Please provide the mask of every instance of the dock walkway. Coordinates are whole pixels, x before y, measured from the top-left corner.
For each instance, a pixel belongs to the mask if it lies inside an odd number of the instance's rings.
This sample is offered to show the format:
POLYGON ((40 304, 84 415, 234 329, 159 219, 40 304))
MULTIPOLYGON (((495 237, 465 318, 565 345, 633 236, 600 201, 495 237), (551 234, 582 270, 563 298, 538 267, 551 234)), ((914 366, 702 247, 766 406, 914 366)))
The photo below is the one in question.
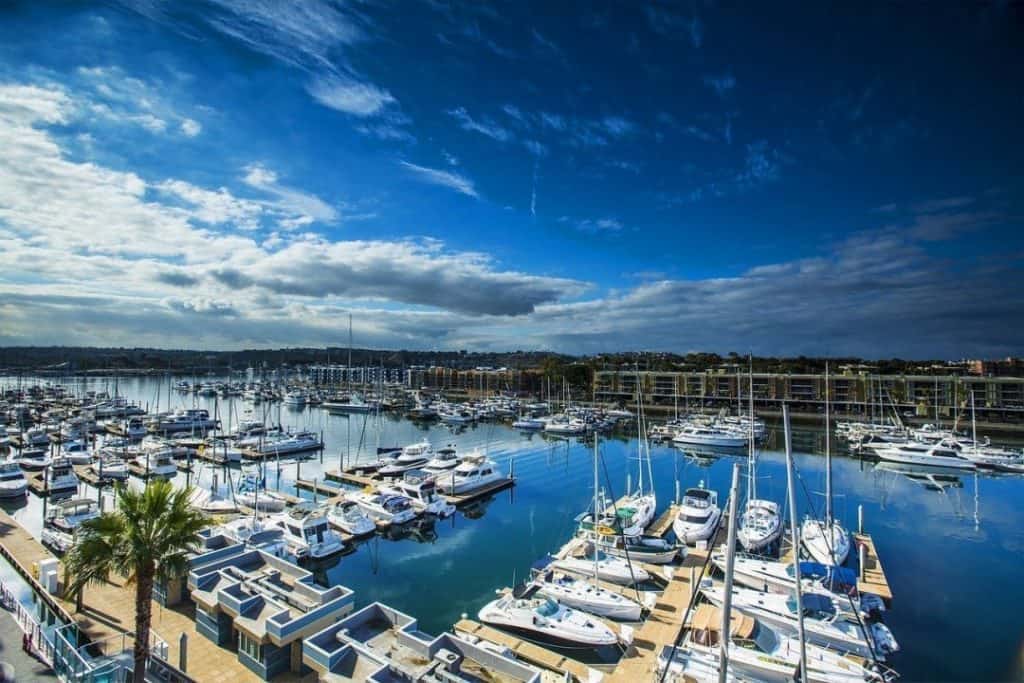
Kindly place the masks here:
POLYGON ((579 661, 559 654, 499 630, 469 619, 462 619, 453 626, 456 633, 470 635, 508 648, 520 659, 530 664, 559 673, 569 673, 575 680, 583 682, 588 681, 591 669, 585 664, 579 661))

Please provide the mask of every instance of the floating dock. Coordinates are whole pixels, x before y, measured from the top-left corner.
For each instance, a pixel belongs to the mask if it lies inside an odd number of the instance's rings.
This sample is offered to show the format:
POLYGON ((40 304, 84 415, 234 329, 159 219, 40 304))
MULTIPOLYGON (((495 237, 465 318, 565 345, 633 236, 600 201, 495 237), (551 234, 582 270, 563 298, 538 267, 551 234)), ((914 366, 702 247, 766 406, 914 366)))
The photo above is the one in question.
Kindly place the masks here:
POLYGON ((880 596, 887 605, 891 603, 893 595, 872 538, 869 534, 853 533, 853 539, 857 548, 864 547, 864 560, 858 576, 858 591, 870 593, 880 596))
POLYGON ((678 514, 679 506, 675 504, 671 504, 647 529, 646 534, 650 536, 662 537, 666 536, 671 529, 674 521, 678 514))
POLYGON ((470 635, 507 648, 513 652, 517 658, 528 663, 563 675, 567 673, 581 683, 590 680, 592 668, 582 662, 556 653, 548 649, 469 619, 462 619, 452 628, 456 633, 470 635))
MULTIPOLYGON (((492 494, 511 487, 516 483, 513 477, 506 477, 486 486, 467 493, 454 495, 440 494, 446 501, 457 506, 468 504, 492 494)), ((350 484, 362 487, 373 487, 387 480, 380 477, 357 473, 350 470, 332 470, 323 472, 326 480, 350 484)), ((342 490, 338 489, 335 495, 339 494, 342 490)))

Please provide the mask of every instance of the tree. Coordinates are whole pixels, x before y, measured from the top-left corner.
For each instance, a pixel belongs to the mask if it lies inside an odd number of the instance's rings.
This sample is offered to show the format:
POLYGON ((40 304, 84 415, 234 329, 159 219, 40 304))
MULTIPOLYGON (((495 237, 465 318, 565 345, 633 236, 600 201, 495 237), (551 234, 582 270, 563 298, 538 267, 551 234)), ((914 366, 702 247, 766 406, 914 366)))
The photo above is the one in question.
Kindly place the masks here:
POLYGON ((183 575, 187 569, 187 555, 199 549, 199 532, 210 524, 209 518, 189 504, 190 489, 174 489, 168 480, 155 480, 139 493, 119 485, 117 508, 81 524, 75 543, 63 561, 68 591, 80 595, 86 585, 106 582, 112 573, 120 574, 135 586, 134 682, 144 681, 149 652, 152 593, 155 579, 166 581, 183 575))

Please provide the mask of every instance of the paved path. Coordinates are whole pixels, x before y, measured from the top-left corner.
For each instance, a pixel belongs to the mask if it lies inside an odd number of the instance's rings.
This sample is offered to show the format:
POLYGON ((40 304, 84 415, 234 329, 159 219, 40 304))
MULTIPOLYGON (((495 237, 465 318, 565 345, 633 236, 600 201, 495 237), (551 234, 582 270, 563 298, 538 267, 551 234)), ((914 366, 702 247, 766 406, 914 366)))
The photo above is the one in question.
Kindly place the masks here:
POLYGON ((56 680, 58 679, 48 667, 23 651, 22 640, 23 633, 14 619, 6 610, 0 609, 0 662, 5 662, 13 666, 15 674, 14 680, 20 683, 31 681, 56 680))

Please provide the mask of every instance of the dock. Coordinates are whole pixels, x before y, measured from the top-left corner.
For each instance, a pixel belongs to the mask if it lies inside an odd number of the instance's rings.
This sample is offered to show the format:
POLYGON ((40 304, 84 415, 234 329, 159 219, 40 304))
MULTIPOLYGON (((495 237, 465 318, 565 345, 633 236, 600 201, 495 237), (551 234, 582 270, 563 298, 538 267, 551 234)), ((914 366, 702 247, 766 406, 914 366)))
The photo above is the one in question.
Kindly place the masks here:
MULTIPOLYGON (((506 477, 489 485, 464 494, 458 494, 452 495, 440 493, 439 495, 448 502, 457 506, 462 506, 513 486, 516 481, 511 477, 506 477)), ((374 487, 386 480, 382 478, 359 473, 351 470, 330 470, 324 472, 325 479, 332 481, 363 487, 374 487)), ((340 489, 335 494, 340 493, 340 489)))
POLYGON ((646 534, 650 536, 662 537, 666 536, 671 529, 674 521, 678 514, 679 506, 675 504, 671 504, 647 529, 646 534))
MULTIPOLYGON (((76 613, 74 602, 43 593, 34 576, 39 561, 55 557, 4 511, 0 509, 0 553, 36 590, 49 607, 68 623, 77 623, 85 639, 95 642, 116 638, 116 644, 120 647, 122 635, 134 633, 134 585, 127 584, 123 578, 113 576, 107 584, 87 586, 83 592, 83 609, 76 613)), ((154 602, 152 606, 152 629, 169 645, 168 662, 179 662, 180 635, 188 635, 188 675, 196 680, 212 680, 241 683, 253 680, 253 673, 241 663, 233 652, 218 646, 196 630, 193 607, 164 607, 154 602)), ((282 676, 282 680, 301 680, 296 675, 282 676)), ((130 645, 130 634, 125 640, 130 645)))
POLYGON ((296 482, 296 487, 303 490, 310 491, 318 495, 322 495, 328 498, 337 497, 341 495, 343 490, 340 486, 336 486, 322 481, 299 479, 296 482))
POLYGON ((893 595, 872 538, 869 534, 854 533, 853 538, 856 548, 864 547, 863 565, 859 573, 857 585, 858 591, 878 595, 888 605, 892 602, 893 595))
POLYGON ((582 662, 556 653, 548 649, 472 620, 462 619, 453 627, 456 634, 467 634, 507 648, 513 652, 517 658, 528 663, 562 675, 569 673, 575 681, 585 682, 589 680, 592 669, 582 662))

